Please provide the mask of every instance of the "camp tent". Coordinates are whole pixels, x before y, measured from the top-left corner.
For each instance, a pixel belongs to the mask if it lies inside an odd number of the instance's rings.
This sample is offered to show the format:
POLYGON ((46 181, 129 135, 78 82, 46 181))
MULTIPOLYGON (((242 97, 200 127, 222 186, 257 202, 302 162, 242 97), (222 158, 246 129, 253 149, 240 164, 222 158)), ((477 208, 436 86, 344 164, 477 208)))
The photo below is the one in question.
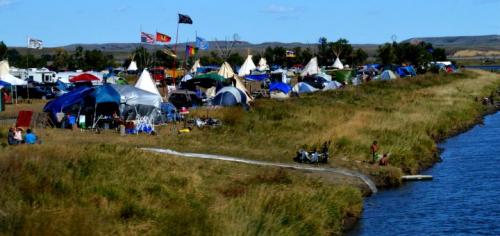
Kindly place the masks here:
POLYGON ((269 86, 270 97, 273 99, 285 99, 290 97, 290 92, 292 91, 292 87, 289 85, 285 83, 279 82, 272 82, 269 86))
POLYGON ((233 70, 229 64, 228 62, 224 62, 220 68, 218 72, 219 75, 227 79, 230 78, 234 77, 235 74, 233 70))
POLYGON ((135 61, 131 61, 130 65, 128 66, 127 71, 137 71, 138 69, 137 65, 135 61))
POLYGON ((315 57, 311 59, 302 71, 301 74, 302 77, 310 75, 314 75, 320 73, 320 69, 318 65, 317 57, 315 57))
POLYGON ((334 62, 334 63, 332 67, 336 69, 344 69, 344 66, 338 57, 337 57, 335 61, 334 62))
POLYGON ((200 59, 198 59, 198 61, 197 59, 190 70, 190 73, 194 73, 193 74, 197 73, 199 67, 200 68, 201 66, 200 59))
POLYGON ((263 56, 259 61, 259 68, 257 68, 261 71, 264 71, 269 70, 269 65, 268 67, 267 61, 263 56))
POLYGON ((212 99, 211 104, 214 106, 234 106, 240 104, 242 105, 247 104, 246 96, 245 96, 244 92, 236 88, 236 87, 229 86, 223 88, 217 92, 216 96, 212 99))
POLYGON ((325 85, 323 89, 321 90, 325 91, 338 89, 342 87, 342 84, 337 81, 328 81, 325 85))
POLYGON ((248 55, 248 56, 244 63, 241 67, 238 74, 241 77, 243 77, 247 75, 250 75, 252 71, 256 69, 256 67, 252 59, 252 55, 248 55))
POLYGON ((318 89, 306 83, 302 82, 300 82, 293 87, 292 91, 299 94, 308 93, 310 93, 318 91, 318 89))
POLYGON ((225 83, 226 79, 217 73, 213 72, 211 73, 203 74, 195 77, 187 81, 187 87, 191 89, 195 89, 196 85, 197 86, 205 88, 209 88, 215 86, 220 83, 225 83))
POLYGON ((144 69, 140 77, 137 82, 136 81, 135 87, 149 92, 155 94, 160 95, 160 93, 156 86, 156 85, 147 69, 144 69))
POLYGON ((382 80, 393 80, 398 78, 396 74, 392 71, 390 70, 386 70, 381 73, 380 78, 382 80))

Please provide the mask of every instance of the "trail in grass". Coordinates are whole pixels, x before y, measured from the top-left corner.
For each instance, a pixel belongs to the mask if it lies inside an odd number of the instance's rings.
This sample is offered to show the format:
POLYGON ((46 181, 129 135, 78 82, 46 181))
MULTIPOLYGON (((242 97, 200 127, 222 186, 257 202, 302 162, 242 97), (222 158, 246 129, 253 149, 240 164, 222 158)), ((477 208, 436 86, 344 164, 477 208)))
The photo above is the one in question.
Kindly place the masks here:
POLYGON ((150 148, 142 148, 142 150, 158 153, 173 155, 181 157, 217 160, 233 162, 255 165, 275 167, 288 168, 298 170, 302 170, 316 172, 332 173, 361 179, 370 189, 373 193, 377 193, 377 188, 373 181, 369 177, 358 172, 353 171, 339 168, 325 167, 316 167, 304 165, 296 164, 276 163, 260 161, 239 158, 220 155, 203 154, 193 153, 183 153, 168 149, 150 148))

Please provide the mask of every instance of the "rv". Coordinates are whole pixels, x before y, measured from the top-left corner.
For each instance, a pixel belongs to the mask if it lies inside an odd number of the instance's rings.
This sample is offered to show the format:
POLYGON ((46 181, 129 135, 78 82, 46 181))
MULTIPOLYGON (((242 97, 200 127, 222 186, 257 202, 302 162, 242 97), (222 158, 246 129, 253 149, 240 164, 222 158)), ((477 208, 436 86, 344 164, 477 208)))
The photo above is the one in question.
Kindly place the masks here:
POLYGON ((51 71, 45 68, 37 69, 35 68, 31 68, 26 71, 27 75, 26 80, 29 82, 34 82, 42 84, 49 83, 55 83, 56 81, 56 72, 51 71))

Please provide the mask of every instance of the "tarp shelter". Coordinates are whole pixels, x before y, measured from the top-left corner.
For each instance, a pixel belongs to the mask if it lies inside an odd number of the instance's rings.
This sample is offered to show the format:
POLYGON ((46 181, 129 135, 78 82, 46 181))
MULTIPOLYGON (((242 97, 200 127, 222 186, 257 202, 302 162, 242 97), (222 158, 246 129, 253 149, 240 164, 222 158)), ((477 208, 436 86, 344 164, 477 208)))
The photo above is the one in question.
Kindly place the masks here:
POLYGON ((244 63, 241 67, 238 73, 239 76, 242 77, 247 76, 245 75, 250 75, 252 71, 256 69, 256 67, 252 59, 252 55, 248 55, 248 56, 244 63))
POLYGON ((119 93, 112 87, 109 85, 104 85, 96 88, 95 89, 92 95, 94 96, 96 104, 107 103, 115 103, 119 105, 121 101, 121 97, 119 93))
POLYGON ((135 61, 131 61, 130 65, 128 66, 127 71, 137 71, 138 69, 137 65, 135 61))
POLYGON ((400 67, 396 68, 396 73, 401 77, 409 77, 416 76, 416 72, 413 66, 403 66, 405 67, 400 67))
POLYGON ((297 84, 293 87, 292 91, 299 94, 308 93, 312 93, 318 91, 318 89, 306 83, 302 82, 301 82, 297 84))
POLYGON ((198 59, 198 61, 197 59, 190 70, 190 73, 194 73, 192 74, 196 73, 201 66, 200 59, 198 59))
POLYGON ((156 85, 147 69, 144 69, 141 75, 135 85, 135 87, 154 94, 160 95, 160 93, 156 86, 156 85))
POLYGON ((330 81, 326 83, 325 84, 325 85, 323 89, 321 90, 325 91, 338 89, 342 87, 342 84, 336 81, 330 81))
POLYGON ((335 61, 334 62, 333 66, 331 67, 338 69, 344 69, 344 66, 338 57, 337 57, 335 61))
POLYGON ((267 73, 263 73, 261 74, 253 74, 247 75, 244 77, 246 80, 253 81, 260 81, 265 80, 269 78, 269 75, 267 73))
POLYGON ((258 65, 259 64, 258 70, 263 71, 269 70, 269 64, 268 66, 267 61, 263 56, 259 61, 258 65))
POLYGON ((347 83, 347 82, 352 80, 353 77, 355 77, 355 72, 352 70, 347 69, 345 70, 338 70, 333 72, 335 76, 335 80, 342 83, 347 83))
POLYGON ((302 71, 300 75, 303 77, 306 76, 310 75, 314 75, 320 73, 320 69, 318 65, 317 57, 315 57, 311 59, 302 71))
POLYGON ((78 75, 69 79, 69 82, 74 83, 82 83, 96 81, 100 81, 100 79, 94 75, 88 73, 84 73, 79 75, 78 75))
MULTIPOLYGON (((83 105, 84 99, 90 95, 94 92, 94 88, 90 87, 77 87, 71 91, 62 95, 59 97, 47 103, 42 111, 51 113, 52 118, 56 119, 56 113, 62 112, 75 111, 73 105, 83 105)), ((78 111, 79 107, 75 110, 78 111)))
POLYGON ((244 92, 234 87, 229 86, 223 88, 217 92, 216 96, 212 99, 211 104, 215 106, 234 106, 240 104, 246 104, 247 102, 244 92))
POLYGON ((390 70, 386 70, 381 73, 380 78, 382 80, 393 80, 398 78, 396 74, 392 71, 390 70))
POLYGON ((208 88, 216 86, 219 83, 223 83, 227 80, 226 79, 220 75, 216 73, 212 72, 212 73, 203 74, 195 77, 192 79, 187 81, 187 84, 189 88, 194 89, 195 86, 203 87, 204 88, 208 88))
POLYGON ((274 82, 269 85, 269 90, 270 92, 277 91, 284 92, 282 93, 287 94, 291 92, 292 91, 292 87, 290 85, 280 82, 274 82))

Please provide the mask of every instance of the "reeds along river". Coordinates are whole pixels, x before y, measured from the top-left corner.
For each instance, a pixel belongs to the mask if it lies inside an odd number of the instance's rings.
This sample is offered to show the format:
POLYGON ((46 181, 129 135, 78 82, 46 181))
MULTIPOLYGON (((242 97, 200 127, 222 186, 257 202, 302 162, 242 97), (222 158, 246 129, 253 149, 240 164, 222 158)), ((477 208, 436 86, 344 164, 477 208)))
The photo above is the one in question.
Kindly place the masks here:
POLYGON ((435 176, 433 181, 407 183, 401 188, 392 190, 382 191, 370 198, 366 199, 364 211, 357 228, 352 231, 349 235, 500 235, 500 113, 485 117, 484 124, 478 125, 471 130, 448 140, 440 145, 443 150, 442 156, 443 162, 423 173, 435 176))

